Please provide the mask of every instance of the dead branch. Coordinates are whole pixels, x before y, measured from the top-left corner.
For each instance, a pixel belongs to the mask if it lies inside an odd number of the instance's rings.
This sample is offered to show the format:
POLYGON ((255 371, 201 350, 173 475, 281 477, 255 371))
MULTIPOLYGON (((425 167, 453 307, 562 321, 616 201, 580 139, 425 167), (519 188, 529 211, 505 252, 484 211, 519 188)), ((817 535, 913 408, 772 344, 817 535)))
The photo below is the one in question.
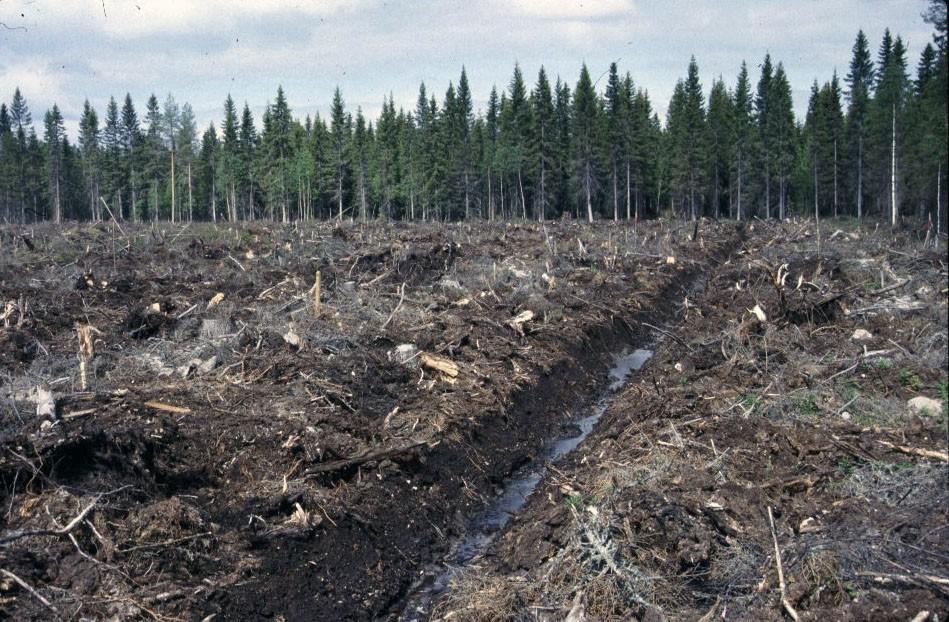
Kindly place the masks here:
POLYGON ((0 538, 0 545, 4 545, 13 541, 28 537, 51 536, 59 536, 68 534, 90 513, 103 495, 97 495, 82 511, 65 526, 60 529, 52 529, 30 530, 14 532, 7 536, 0 538))
POLYGON ((399 300, 397 304, 392 311, 385 322, 381 326, 380 330, 384 330, 391 321, 396 313, 401 307, 405 299, 405 287, 407 283, 403 282, 400 288, 400 296, 399 300))
POLYGON ((58 616, 59 614, 58 610, 45 598, 41 595, 31 586, 15 574, 5 569, 0 569, 0 573, 16 582, 19 585, 26 590, 38 600, 46 607, 52 611, 58 616))
POLYGON ((886 447, 905 454, 912 455, 949 462, 949 453, 942 451, 911 447, 899 445, 883 440, 877 440, 878 443, 886 447))
POLYGON ((359 455, 344 459, 330 461, 318 464, 307 470, 304 474, 307 476, 337 471, 356 466, 372 461, 376 461, 390 458, 411 452, 427 444, 424 442, 418 442, 406 446, 375 449, 366 451, 359 455))
POLYGON ((786 585, 784 577, 781 553, 776 534, 773 517, 772 508, 768 505, 768 514, 771 533, 773 539, 775 554, 775 562, 777 569, 779 584, 781 603, 787 613, 795 622, 799 622, 799 617, 796 611, 790 603, 786 594, 786 585))

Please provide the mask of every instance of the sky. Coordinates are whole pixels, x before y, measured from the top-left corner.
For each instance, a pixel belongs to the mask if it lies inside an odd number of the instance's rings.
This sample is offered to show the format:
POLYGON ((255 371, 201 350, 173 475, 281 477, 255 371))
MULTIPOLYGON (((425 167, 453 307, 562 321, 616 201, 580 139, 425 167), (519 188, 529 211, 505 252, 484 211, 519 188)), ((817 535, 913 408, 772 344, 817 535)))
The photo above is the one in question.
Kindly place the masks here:
POLYGON ((796 114, 803 118, 812 81, 828 81, 835 69, 844 78, 857 29, 865 29, 874 57, 885 27, 904 38, 912 71, 933 30, 921 18, 926 0, 251 0, 0 0, 0 100, 9 103, 18 85, 29 105, 39 132, 44 111, 56 102, 65 116, 67 131, 74 137, 85 98, 102 114, 111 94, 120 100, 130 93, 141 118, 150 93, 191 103, 200 128, 220 121, 223 101, 229 92, 240 105, 247 101, 257 118, 282 84, 295 117, 327 113, 335 86, 339 85, 349 111, 361 107, 369 119, 378 116, 384 98, 391 93, 398 107, 413 108, 421 81, 440 99, 465 65, 477 109, 484 109, 492 84, 506 89, 517 61, 531 86, 541 65, 573 86, 585 61, 601 92, 610 62, 630 73, 636 85, 647 90, 662 119, 677 79, 685 75, 690 56, 696 56, 705 93, 719 75, 732 87, 743 59, 747 62, 754 83, 765 53, 784 63, 792 87, 796 114))

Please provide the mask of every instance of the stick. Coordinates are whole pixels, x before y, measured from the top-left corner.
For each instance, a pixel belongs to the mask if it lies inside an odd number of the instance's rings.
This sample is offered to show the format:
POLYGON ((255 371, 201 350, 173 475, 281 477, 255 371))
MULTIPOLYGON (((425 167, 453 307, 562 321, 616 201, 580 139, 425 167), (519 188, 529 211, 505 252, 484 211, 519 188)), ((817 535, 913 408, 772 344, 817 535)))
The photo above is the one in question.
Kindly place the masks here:
POLYGON ((949 462, 949 453, 941 451, 897 445, 888 441, 878 440, 879 444, 899 452, 912 455, 949 462))
POLYGON ((321 272, 317 269, 315 276, 315 284, 313 290, 313 312, 315 316, 319 316, 321 309, 321 272))
POLYGON ((226 256, 235 263, 241 270, 246 272, 246 270, 242 264, 230 254, 226 256))
POLYGON ((156 401, 147 401, 143 405, 156 410, 180 414, 187 414, 192 412, 191 409, 172 405, 156 401))
POLYGON ((799 616, 788 600, 786 594, 786 586, 783 571, 781 554, 774 525, 772 509, 768 505, 768 514, 771 532, 773 540, 775 553, 775 560, 779 582, 779 587, 782 606, 788 614, 795 622, 799 622, 799 616))
POLYGON ((405 296, 405 287, 406 283, 404 281, 400 289, 400 297, 398 302, 396 306, 381 327, 380 330, 384 330, 391 321, 396 313, 401 307, 403 303, 405 296))
POLYGON ((695 351, 692 347, 679 338, 673 334, 665 330, 648 323, 642 321, 642 325, 657 331, 662 334, 671 338, 681 345, 688 349, 691 353, 695 351))
POLYGON ((100 200, 105 207, 109 214, 113 222, 118 228, 122 232, 123 236, 128 236, 124 230, 118 222, 115 217, 108 205, 108 203, 100 196, 100 200))
POLYGON ((98 495, 74 518, 64 527, 60 529, 47 529, 15 532, 7 536, 0 539, 0 544, 5 544, 26 537, 31 537, 53 535, 65 535, 71 532, 92 510, 98 502, 102 495, 98 495))
POLYGON ((8 577, 25 589, 45 606, 52 611, 58 616, 60 614, 54 606, 45 598, 41 595, 33 588, 15 574, 5 569, 0 569, 0 573, 8 577))

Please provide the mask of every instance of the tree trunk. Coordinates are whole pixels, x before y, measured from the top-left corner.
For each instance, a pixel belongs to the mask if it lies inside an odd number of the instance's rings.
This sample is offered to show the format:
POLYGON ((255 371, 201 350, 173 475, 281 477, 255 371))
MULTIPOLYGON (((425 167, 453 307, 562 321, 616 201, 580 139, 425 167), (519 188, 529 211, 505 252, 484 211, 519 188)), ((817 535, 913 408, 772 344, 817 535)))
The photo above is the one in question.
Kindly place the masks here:
POLYGON ((627 160, 626 167, 626 219, 628 222, 631 218, 631 185, 630 164, 627 160))
POLYGON ((586 203, 588 222, 593 224, 592 199, 592 189, 591 187, 592 183, 590 167, 589 163, 586 164, 585 177, 584 182, 586 203))
POLYGON ((899 216, 898 211, 896 181, 897 176, 896 169, 896 106, 894 102, 893 108, 891 143, 891 226, 896 227, 899 216))
POLYGON ((174 223, 176 215, 176 192, 175 169, 175 151, 173 148, 171 151, 171 222, 174 223))
MULTIPOLYGON (((862 220, 863 212, 863 194, 862 190, 863 172, 863 139, 862 135, 858 137, 858 165, 857 188, 857 216, 858 220, 862 220)), ((858 132, 862 130, 862 128, 858 128, 858 132)))
POLYGON ((618 222, 618 194, 617 177, 617 173, 615 163, 612 169, 612 182, 613 192, 614 222, 618 222))
POLYGON ((771 186, 770 167, 766 165, 766 170, 765 174, 766 178, 766 218, 770 220, 771 214, 771 202, 771 186))
POLYGON ((188 197, 188 221, 191 222, 193 221, 193 198, 192 177, 192 173, 191 162, 189 162, 187 168, 188 197))
POLYGON ((739 146, 738 155, 738 164, 737 187, 737 194, 736 217, 739 222, 742 220, 742 161, 741 150, 739 146))
POLYGON ((838 202, 838 177, 837 154, 837 141, 835 137, 834 144, 834 166, 833 170, 834 188, 833 195, 834 217, 835 219, 839 217, 838 202))

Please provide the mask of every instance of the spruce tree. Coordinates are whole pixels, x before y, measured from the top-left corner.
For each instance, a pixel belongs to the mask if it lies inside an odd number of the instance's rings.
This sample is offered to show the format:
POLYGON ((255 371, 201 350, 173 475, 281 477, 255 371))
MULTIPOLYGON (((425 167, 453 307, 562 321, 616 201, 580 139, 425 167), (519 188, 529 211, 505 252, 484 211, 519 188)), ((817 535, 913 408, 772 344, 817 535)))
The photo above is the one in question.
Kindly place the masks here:
POLYGON ((754 107, 747 67, 743 60, 734 92, 733 105, 733 154, 735 186, 734 217, 740 221, 746 216, 743 201, 747 192, 746 180, 749 172, 754 136, 754 120, 753 115, 754 107))
POLYGON ((875 74, 867 40, 862 30, 859 30, 853 48, 852 57, 846 79, 848 104, 846 120, 846 139, 847 146, 846 177, 855 206, 857 219, 863 218, 864 212, 866 144, 867 140, 867 118, 875 74))
POLYGON ((100 165, 100 133, 98 117, 88 100, 85 100, 80 123, 79 145, 83 171, 88 197, 89 214, 93 221, 97 222, 101 220, 99 203, 100 165))
POLYGON ((709 97, 708 114, 708 169, 711 199, 715 218, 721 217, 723 199, 728 207, 731 202, 728 182, 731 163, 733 159, 734 111, 732 98, 720 76, 713 84, 709 97))
POLYGON ((44 139, 46 147, 46 167, 49 197, 52 208, 52 219, 57 224, 61 224, 63 215, 62 198, 64 193, 63 182, 63 145, 65 134, 62 115, 57 105, 53 104, 52 108, 44 116, 44 139))
POLYGON ((592 223, 594 218, 593 207, 594 194, 597 189, 598 164, 597 159, 597 146, 600 106, 585 62, 581 69, 580 76, 573 97, 573 115, 571 133, 573 140, 573 169, 585 208, 588 222, 592 223))
POLYGON ((536 186, 534 212, 538 220, 544 220, 552 206, 555 186, 552 182, 556 171, 555 144, 556 138, 553 95, 546 73, 542 65, 539 71, 536 85, 530 99, 532 112, 531 117, 532 125, 530 133, 531 143, 529 147, 532 173, 536 180, 536 186))

